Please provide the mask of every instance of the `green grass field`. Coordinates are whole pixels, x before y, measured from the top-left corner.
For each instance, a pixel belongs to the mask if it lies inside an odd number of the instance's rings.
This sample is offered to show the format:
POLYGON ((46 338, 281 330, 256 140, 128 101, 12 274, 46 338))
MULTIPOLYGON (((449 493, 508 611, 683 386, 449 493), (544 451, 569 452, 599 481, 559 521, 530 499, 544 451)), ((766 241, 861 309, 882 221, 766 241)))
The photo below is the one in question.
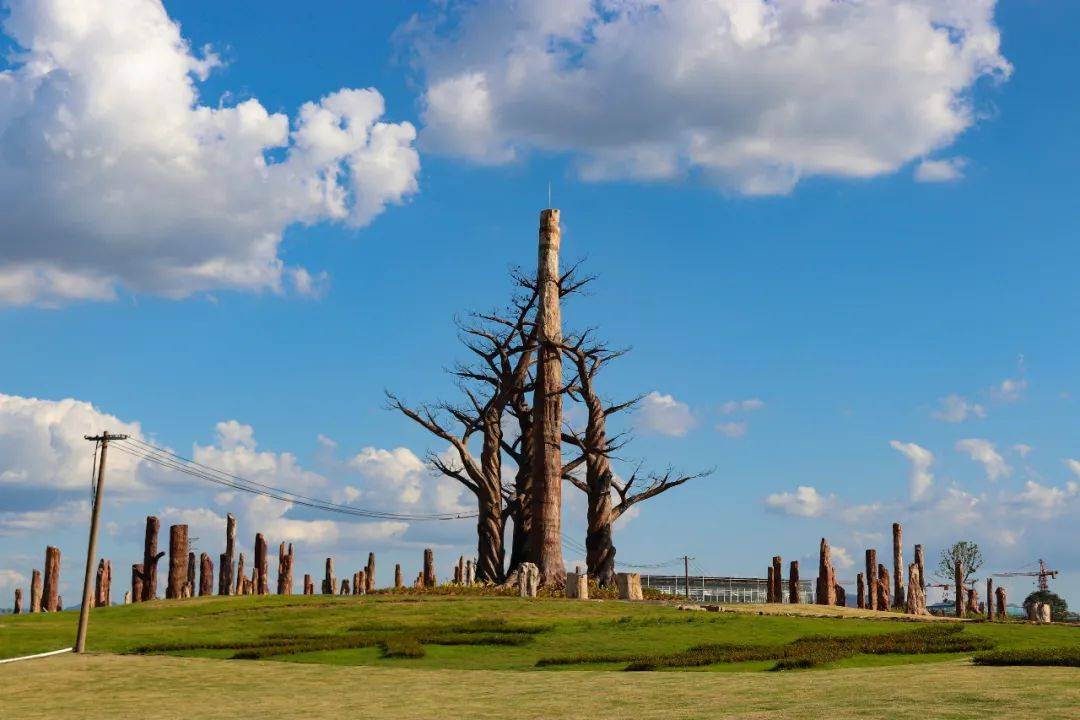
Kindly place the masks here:
MULTIPOLYGON (((993 648, 995 652, 1058 648, 1073 654, 1080 645, 1080 627, 1060 625, 1039 626, 1017 623, 900 622, 903 616, 828 608, 798 608, 805 613, 825 612, 829 617, 778 615, 776 606, 721 613, 685 612, 665 604, 482 597, 377 595, 362 597, 278 597, 210 598, 103 608, 92 612, 87 657, 65 656, 0 665, 0 717, 107 717, 123 714, 122 699, 149 681, 163 697, 184 697, 182 717, 222 717, 225 707, 250 710, 270 702, 306 715, 289 683, 304 683, 306 710, 343 711, 371 696, 385 699, 375 717, 432 717, 441 701, 456 703, 444 716, 501 717, 502 697, 516 697, 524 704, 514 717, 591 717, 614 710, 597 692, 618 688, 637 717, 650 717, 645 706, 677 708, 663 717, 805 717, 790 700, 778 705, 778 692, 797 692, 800 709, 818 704, 833 718, 870 716, 866 698, 897 698, 891 717, 971 717, 985 712, 1017 717, 1028 702, 1044 709, 1039 717, 1070 717, 1080 704, 1080 669, 1069 667, 976 667, 970 661, 974 649, 993 648), (838 655, 823 654, 816 669, 771 673, 782 648, 808 645, 846 649, 838 655), (678 672, 622 672, 633 658, 666 658, 658 667, 678 672), (104 705, 92 703, 84 696, 99 685, 115 687, 104 705), (729 663, 731 646, 758 654, 729 663), (201 691, 236 705, 219 706, 198 696, 201 691), (911 633, 938 640, 928 643, 901 642, 911 633), (62 703, 67 712, 45 712, 50 702, 62 703), (693 648, 695 663, 675 662, 693 648), (605 662, 579 662, 600 655, 605 662), (565 664, 537 664, 544 658, 565 664), (966 711, 952 703, 963 698, 966 711)), ((0 617, 0 659, 71 646, 78 613, 0 617)))

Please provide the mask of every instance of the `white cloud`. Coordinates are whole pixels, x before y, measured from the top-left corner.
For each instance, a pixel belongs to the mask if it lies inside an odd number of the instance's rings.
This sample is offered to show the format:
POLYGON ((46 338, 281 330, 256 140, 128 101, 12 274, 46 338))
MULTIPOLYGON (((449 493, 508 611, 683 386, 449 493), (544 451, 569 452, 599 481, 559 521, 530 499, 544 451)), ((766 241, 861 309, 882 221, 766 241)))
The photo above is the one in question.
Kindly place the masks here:
POLYGON ((924 159, 916 167, 914 177, 918 182, 927 183, 949 182, 958 180, 963 177, 963 169, 967 161, 963 158, 955 157, 939 160, 932 160, 924 159))
POLYGON ((1017 443, 1012 446, 1012 449, 1022 458, 1027 458, 1027 457, 1033 449, 1033 447, 1027 444, 1023 443, 1017 443))
POLYGON ((90 509, 89 502, 85 500, 79 501, 67 501, 50 508, 24 511, 0 511, 0 536, 16 536, 55 530, 59 527, 68 527, 74 525, 85 525, 89 522, 90 509))
POLYGON ((739 438, 745 436, 748 428, 747 423, 743 422, 729 422, 716 425, 717 431, 730 438, 739 438))
POLYGON ((822 497, 814 487, 808 486, 798 486, 794 492, 773 493, 767 496, 764 501, 765 507, 771 511, 793 516, 806 517, 820 517, 826 509, 827 503, 826 498, 822 497))
POLYGON ((846 569, 850 568, 854 565, 854 561, 845 547, 834 545, 830 549, 831 559, 834 566, 842 569, 846 569))
POLYGON ((889 445, 905 456, 911 464, 911 470, 909 476, 909 496, 912 501, 917 501, 924 498, 933 485, 934 476, 929 470, 930 465, 934 462, 934 456, 932 452, 914 443, 903 443, 894 439, 889 445))
MULTIPOLYGON (((0 394, 0 488, 4 485, 65 490, 87 490, 90 484, 93 444, 84 439, 84 435, 95 435, 105 430, 143 438, 140 424, 125 422, 112 415, 100 411, 89 403, 71 399, 55 401, 0 394)), ((139 475, 140 464, 137 459, 120 452, 112 452, 109 457, 108 480, 110 494, 134 494, 146 489, 139 475)))
POLYGON ((993 443, 985 439, 973 438, 958 441, 955 446, 958 451, 968 454, 973 460, 982 464, 989 480, 993 481, 1011 474, 1012 468, 1008 466, 1004 459, 997 451, 993 443))
MULTIPOLYGON (((366 480, 366 502, 373 502, 379 507, 387 507, 409 512, 468 512, 470 508, 463 501, 464 487, 454 479, 433 474, 423 461, 407 448, 401 447, 390 450, 367 447, 348 460, 348 467, 359 473, 366 480)), ((452 448, 448 448, 439 457, 451 467, 458 467, 458 458, 452 448)))
POLYGON ((531 150, 568 153, 578 160, 579 173, 586 179, 630 178, 665 180, 698 174, 748 195, 789 192, 801 178, 817 175, 862 178, 888 173, 946 147, 977 119, 971 92, 981 77, 1007 78, 1012 69, 1000 53, 992 0, 928 0, 845 3, 816 0, 545 0, 515 3, 482 0, 440 4, 435 20, 410 22, 417 64, 425 74, 423 146, 486 164, 511 162, 531 150))
POLYGON ((194 456, 195 461, 240 477, 268 485, 302 493, 328 485, 328 480, 320 474, 302 468, 294 454, 286 452, 280 453, 258 451, 252 426, 231 420, 216 423, 217 444, 209 446, 194 445, 194 456))
POLYGON ((1024 378, 1006 378, 1005 380, 991 387, 990 391, 991 397, 994 401, 1001 403, 1012 403, 1018 401, 1026 390, 1028 386, 1028 381, 1024 378))
POLYGON ((982 419, 986 417, 986 412, 984 407, 978 403, 970 402, 965 398, 956 394, 951 394, 939 400, 940 407, 934 414, 935 419, 951 423, 959 423, 971 417, 982 419))
POLYGON ((643 398, 636 413, 636 419, 638 427, 645 431, 668 436, 677 437, 684 435, 697 424, 696 419, 687 404, 676 400, 672 395, 653 391, 643 398))
POLYGON ((752 398, 739 401, 733 400, 725 402, 720 409, 721 413, 726 415, 738 412, 747 412, 764 408, 765 402, 757 398, 752 398))
POLYGON ((6 219, 4 241, 0 246, 0 304, 56 305, 75 300, 107 300, 120 289, 178 298, 216 289, 283 292, 289 286, 300 295, 319 295, 326 276, 286 266, 278 254, 283 231, 293 224, 338 221, 354 227, 365 226, 390 203, 399 203, 416 191, 419 162, 411 124, 383 122, 384 101, 375 89, 342 89, 303 105, 294 119, 269 111, 254 97, 237 104, 203 103, 198 84, 220 63, 211 51, 194 52, 158 0, 11 0, 3 32, 17 47, 11 69, 0 72, 0 138, 7 151, 0 158, 0 206, 6 219))
POLYGON ((1080 460, 1072 459, 1065 459, 1064 462, 1069 470, 1080 479, 1080 460))
POLYGON ((13 589, 17 587, 24 587, 24 602, 27 606, 29 602, 29 588, 24 586, 28 585, 28 578, 23 574, 11 569, 0 569, 0 589, 13 589))
POLYGON ((1037 517, 1044 518, 1049 518, 1064 508, 1067 500, 1077 495, 1080 488, 1076 483, 1069 483, 1064 490, 1057 487, 1045 486, 1030 480, 1025 482, 1023 491, 1015 495, 1011 501, 1016 505, 1037 517))

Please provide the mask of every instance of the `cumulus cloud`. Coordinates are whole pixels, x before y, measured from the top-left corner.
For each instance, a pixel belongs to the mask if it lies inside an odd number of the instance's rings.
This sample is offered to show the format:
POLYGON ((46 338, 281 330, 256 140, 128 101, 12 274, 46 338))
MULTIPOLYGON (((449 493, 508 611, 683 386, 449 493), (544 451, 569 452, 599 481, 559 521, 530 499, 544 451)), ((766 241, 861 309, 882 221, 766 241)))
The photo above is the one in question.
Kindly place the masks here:
POLYGON ((1080 479, 1080 460, 1072 459, 1065 459, 1064 462, 1069 470, 1080 479))
POLYGON ((763 408, 766 403, 758 398, 751 398, 739 401, 733 400, 725 402, 720 408, 721 413, 726 415, 741 412, 747 412, 757 410, 763 408))
POLYGON ((89 521, 90 507, 88 500, 67 501, 50 508, 19 511, 0 511, 0 536, 14 536, 31 534, 47 530, 51 531, 59 527, 65 527, 75 524, 85 524, 89 521))
POLYGON ((730 438, 740 438, 746 435, 748 427, 746 422, 730 422, 718 424, 716 428, 720 433, 730 438))
MULTIPOLYGON (((1000 52, 992 0, 885 0, 868 4, 813 0, 535 0, 517 3, 453 1, 439 5, 434 18, 409 23, 415 60, 424 77, 422 144, 433 150, 489 164, 510 162, 533 150, 568 153, 577 160, 580 175, 588 179, 633 178, 664 181, 697 173, 746 195, 785 193, 809 175, 862 178, 885 174, 950 145, 977 117, 971 92, 981 78, 1007 79, 1012 69, 1000 52)), ((942 166, 924 163, 923 173, 942 175, 942 166)))
POLYGON ((652 391, 643 398, 636 413, 636 420, 638 427, 644 431, 668 436, 677 437, 684 435, 697 424, 696 419, 687 404, 679 401, 669 394, 663 394, 657 391, 652 391))
POLYGON ((159 0, 10 0, 2 31, 16 49, 10 69, 0 72, 0 204, 5 218, 4 242, 0 244, 0 304, 56 305, 75 300, 107 300, 120 289, 177 298, 217 289, 282 292, 290 288, 300 295, 318 295, 325 286, 325 275, 285 265, 278 252, 284 230, 293 224, 338 221, 357 228, 370 223, 388 204, 399 203, 416 191, 419 162, 411 124, 385 122, 383 97, 374 89, 342 89, 302 105, 294 118, 270 112, 254 97, 234 105, 202 101, 198 86, 220 63, 211 51, 194 52, 159 0))
POLYGON ((940 160, 923 160, 916 167, 914 177, 918 182, 927 183, 949 182, 958 180, 963 177, 963 169, 966 164, 966 159, 957 157, 940 160))
POLYGON ((889 445, 905 456, 911 464, 911 470, 909 476, 909 496, 912 501, 917 501, 923 499, 932 486, 934 478, 929 469, 935 458, 932 452, 914 443, 904 443, 894 439, 889 445))
POLYGON ((1001 403, 1012 403, 1020 400, 1028 385, 1028 381, 1024 378, 1006 378, 1005 380, 991 387, 990 391, 991 397, 994 401, 1001 403))
POLYGON ((1077 496, 1079 488, 1076 483, 1068 483, 1065 489, 1040 484, 1034 481, 1029 480, 1024 483, 1024 490, 1012 497, 1012 502, 1022 509, 1040 518, 1049 518, 1063 509, 1069 499, 1077 496))
POLYGON ((854 565, 854 561, 845 547, 835 545, 830 548, 831 552, 831 559, 834 565, 839 568, 844 569, 850 568, 854 565))
POLYGON ((981 419, 986 418, 986 412, 983 406, 974 402, 970 402, 965 398, 956 394, 951 394, 939 400, 939 409, 934 412, 934 417, 939 420, 951 423, 957 423, 962 422, 970 417, 981 419))
POLYGON ((798 486, 794 492, 773 493, 767 496, 764 501, 765 507, 771 511, 787 515, 803 517, 820 517, 826 509, 827 502, 813 486, 798 486))
POLYGON ((287 452, 277 453, 257 450, 253 427, 233 420, 216 423, 216 445, 205 446, 194 445, 194 459, 198 462, 253 481, 302 493, 328 485, 328 481, 324 476, 301 467, 295 455, 287 452))
POLYGON ((1017 443, 1012 446, 1012 449, 1022 458, 1026 458, 1030 454, 1033 449, 1033 447, 1025 443, 1017 443))
POLYGON ((1011 474, 1012 469, 998 452, 993 443, 984 439, 972 438, 958 441, 955 446, 958 451, 965 453, 973 460, 982 464, 989 480, 994 481, 1011 474))

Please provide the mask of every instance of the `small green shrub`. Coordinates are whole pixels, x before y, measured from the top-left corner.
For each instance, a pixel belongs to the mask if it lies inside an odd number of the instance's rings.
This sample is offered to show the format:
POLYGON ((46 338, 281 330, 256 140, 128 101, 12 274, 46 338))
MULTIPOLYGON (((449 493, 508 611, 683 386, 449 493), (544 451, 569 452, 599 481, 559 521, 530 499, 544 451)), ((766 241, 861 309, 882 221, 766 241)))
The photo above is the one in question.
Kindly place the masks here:
POLYGON ((1080 646, 1069 647, 1007 650, 980 653, 975 655, 973 659, 976 665, 991 666, 1055 666, 1080 667, 1080 646))
POLYGON ((424 657, 426 652, 422 644, 414 637, 405 635, 401 635, 383 640, 378 643, 383 658, 417 658, 424 657))

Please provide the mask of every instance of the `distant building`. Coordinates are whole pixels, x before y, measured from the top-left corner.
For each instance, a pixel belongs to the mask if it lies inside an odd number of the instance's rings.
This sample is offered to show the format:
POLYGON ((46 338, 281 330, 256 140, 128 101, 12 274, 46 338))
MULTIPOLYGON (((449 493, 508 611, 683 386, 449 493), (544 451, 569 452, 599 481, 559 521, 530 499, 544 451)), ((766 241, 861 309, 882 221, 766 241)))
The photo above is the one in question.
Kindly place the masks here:
MULTIPOLYGON (((689 576, 689 595, 691 600, 704 603, 738 604, 736 603, 757 604, 765 603, 767 595, 767 580, 762 578, 689 576)), ((687 583, 684 575, 641 575, 642 588, 650 588, 674 595, 685 596, 687 583)), ((813 580, 800 580, 800 599, 803 604, 813 603, 814 598, 813 580)), ((786 578, 783 582, 783 601, 788 603, 788 582, 786 578)))

